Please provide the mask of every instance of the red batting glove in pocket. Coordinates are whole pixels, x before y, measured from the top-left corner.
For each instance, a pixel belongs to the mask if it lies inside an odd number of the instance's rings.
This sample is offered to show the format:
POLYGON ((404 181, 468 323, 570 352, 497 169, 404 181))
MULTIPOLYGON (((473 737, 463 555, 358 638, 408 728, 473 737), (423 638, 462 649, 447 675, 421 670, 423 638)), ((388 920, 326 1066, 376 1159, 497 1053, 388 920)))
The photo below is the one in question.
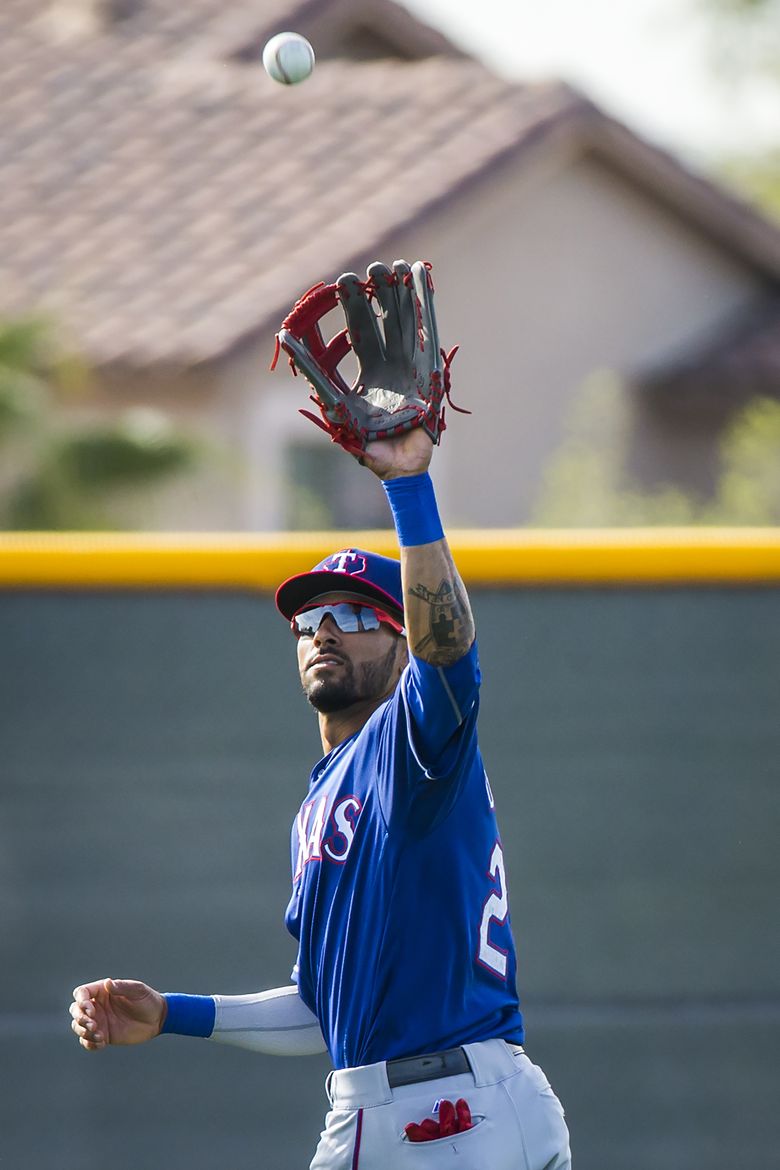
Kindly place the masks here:
POLYGON ((405 1126, 405 1134, 410 1142, 423 1142, 451 1136, 468 1130, 473 1127, 473 1123, 470 1109, 465 1099, 460 1098, 454 1106, 450 1100, 442 1099, 439 1105, 439 1122, 429 1118, 424 1119, 420 1124, 410 1123, 405 1126))

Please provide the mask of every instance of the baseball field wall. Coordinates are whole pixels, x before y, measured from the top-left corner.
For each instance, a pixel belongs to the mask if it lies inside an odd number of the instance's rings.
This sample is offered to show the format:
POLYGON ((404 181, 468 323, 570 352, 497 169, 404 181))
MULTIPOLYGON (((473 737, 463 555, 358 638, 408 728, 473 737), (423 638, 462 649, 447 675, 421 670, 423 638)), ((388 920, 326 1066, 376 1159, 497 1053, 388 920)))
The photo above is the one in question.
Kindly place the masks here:
MULTIPOLYGON (((2 907, 0 1161, 29 1170, 301 1170, 311 1156, 325 1109, 325 1058, 272 1058, 182 1037, 164 1037, 145 1047, 87 1055, 74 1042, 65 1012, 75 983, 107 975, 137 977, 165 990, 241 992, 288 983, 295 950, 281 923, 289 892, 289 828, 320 750, 315 721, 299 694, 290 632, 273 607, 272 589, 281 579, 347 544, 394 551, 390 533, 291 537, 0 536, 0 903, 2 907)), ((529 1055, 544 1066, 567 1109, 577 1170, 722 1170, 774 1163, 780 1143, 780 933, 777 929, 780 871, 780 532, 698 530, 596 533, 454 533, 451 540, 475 609, 483 674, 481 740, 504 841, 529 1055)), ((426 923, 409 922, 409 962, 426 923)))

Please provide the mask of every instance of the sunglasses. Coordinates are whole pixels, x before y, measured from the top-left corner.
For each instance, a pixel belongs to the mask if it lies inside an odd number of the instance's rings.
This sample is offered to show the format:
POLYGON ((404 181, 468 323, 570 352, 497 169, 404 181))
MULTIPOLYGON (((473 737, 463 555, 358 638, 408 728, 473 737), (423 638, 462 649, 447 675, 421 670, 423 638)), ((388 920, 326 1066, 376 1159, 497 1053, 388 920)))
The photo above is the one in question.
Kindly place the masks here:
POLYGON ((379 629, 381 624, 386 624, 403 636, 406 632, 402 624, 381 609, 371 605, 366 605, 349 602, 334 602, 299 611, 291 619, 291 629, 296 638, 314 636, 326 616, 330 616, 342 633, 353 633, 379 629))

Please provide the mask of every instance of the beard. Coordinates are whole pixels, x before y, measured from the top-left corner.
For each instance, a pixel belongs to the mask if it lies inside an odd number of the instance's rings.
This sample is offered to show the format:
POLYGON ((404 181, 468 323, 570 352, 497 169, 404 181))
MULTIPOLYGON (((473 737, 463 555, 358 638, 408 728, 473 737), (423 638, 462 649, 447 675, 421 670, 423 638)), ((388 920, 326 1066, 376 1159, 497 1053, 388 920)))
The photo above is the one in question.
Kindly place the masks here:
POLYGON ((302 686, 305 697, 313 708, 323 714, 331 714, 345 710, 358 703, 382 697, 390 690, 396 662, 396 645, 392 643, 386 655, 372 662, 362 664, 356 669, 351 661, 344 659, 339 678, 323 678, 307 679, 305 675, 302 679, 302 686))

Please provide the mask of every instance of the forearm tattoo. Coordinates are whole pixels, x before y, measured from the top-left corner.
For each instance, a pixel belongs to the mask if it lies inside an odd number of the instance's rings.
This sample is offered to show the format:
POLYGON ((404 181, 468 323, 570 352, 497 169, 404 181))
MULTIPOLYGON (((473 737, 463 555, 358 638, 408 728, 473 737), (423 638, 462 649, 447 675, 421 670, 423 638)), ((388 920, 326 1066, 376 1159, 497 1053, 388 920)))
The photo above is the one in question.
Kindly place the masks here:
POLYGON ((466 596, 456 579, 450 581, 445 579, 434 592, 421 582, 411 587, 409 592, 430 608, 428 632, 423 633, 415 648, 415 653, 420 657, 430 656, 430 660, 442 663, 460 656, 472 640, 472 621, 470 609, 466 596))

